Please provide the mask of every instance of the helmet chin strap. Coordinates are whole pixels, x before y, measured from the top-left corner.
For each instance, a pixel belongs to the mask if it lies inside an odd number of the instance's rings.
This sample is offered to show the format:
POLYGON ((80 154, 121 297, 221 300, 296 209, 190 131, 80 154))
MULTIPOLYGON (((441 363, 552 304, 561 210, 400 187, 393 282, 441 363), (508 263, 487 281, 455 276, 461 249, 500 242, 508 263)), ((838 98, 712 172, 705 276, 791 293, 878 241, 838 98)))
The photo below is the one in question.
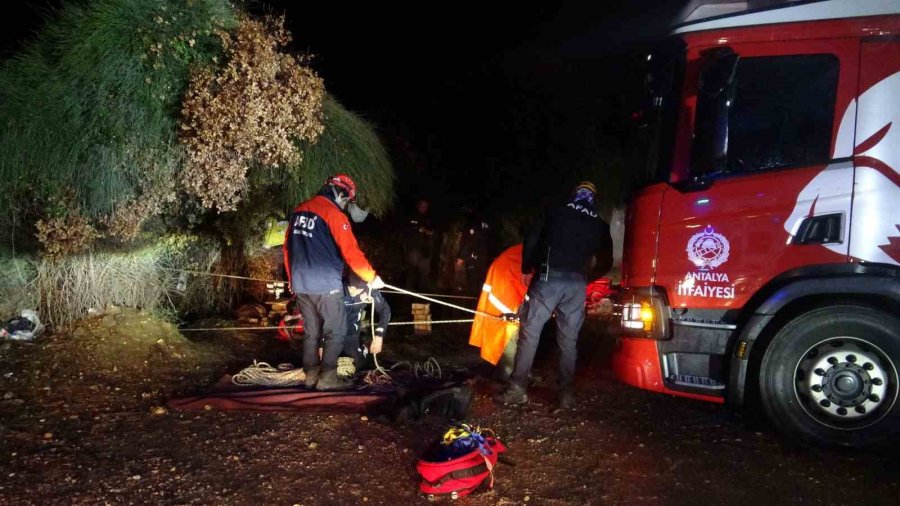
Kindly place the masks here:
POLYGON ((335 185, 331 185, 331 190, 333 194, 335 203, 343 210, 346 209, 349 199, 346 195, 339 191, 335 185))

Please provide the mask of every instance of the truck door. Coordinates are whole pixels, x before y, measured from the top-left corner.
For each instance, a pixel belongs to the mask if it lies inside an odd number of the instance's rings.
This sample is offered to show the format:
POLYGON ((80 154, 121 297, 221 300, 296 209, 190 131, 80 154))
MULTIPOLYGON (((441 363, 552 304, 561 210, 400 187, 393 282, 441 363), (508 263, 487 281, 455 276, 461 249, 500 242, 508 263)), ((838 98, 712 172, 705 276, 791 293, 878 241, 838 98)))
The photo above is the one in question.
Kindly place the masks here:
POLYGON ((853 206, 853 223, 850 241, 850 255, 855 260, 900 265, 900 155, 900 40, 875 38, 862 42, 856 131, 854 149, 856 170, 853 206))
MULTIPOLYGON (((852 143, 855 113, 851 110, 858 76, 859 42, 849 39, 788 41, 732 45, 728 48, 691 49, 681 117, 694 124, 694 138, 688 150, 682 147, 688 174, 665 191, 660 220, 657 284, 666 288, 672 308, 723 311, 700 313, 706 321, 720 320, 724 310, 742 307, 759 288, 779 274, 804 265, 847 262, 853 180, 852 143), (709 54, 724 54, 734 62, 729 79, 717 125, 708 126, 710 115, 704 113, 703 89, 698 103, 698 90, 709 54), (704 163, 703 149, 717 141, 707 135, 721 135, 722 153, 714 167, 704 163)), ((705 87, 716 77, 706 76, 705 87)))

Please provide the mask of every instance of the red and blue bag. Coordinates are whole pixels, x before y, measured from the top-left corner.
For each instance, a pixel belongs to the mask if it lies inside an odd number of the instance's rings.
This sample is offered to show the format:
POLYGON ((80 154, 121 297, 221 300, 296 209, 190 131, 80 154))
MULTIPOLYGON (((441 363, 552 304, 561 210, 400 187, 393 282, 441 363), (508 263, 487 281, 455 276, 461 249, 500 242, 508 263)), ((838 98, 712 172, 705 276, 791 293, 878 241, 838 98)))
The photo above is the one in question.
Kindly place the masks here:
POLYGON ((505 452, 506 448, 501 441, 492 435, 484 436, 479 428, 473 428, 467 425, 460 425, 449 430, 441 441, 433 445, 417 463, 417 470, 421 477, 420 490, 431 500, 447 497, 454 499, 468 495, 485 484, 487 489, 492 489, 494 484, 494 474, 500 452, 505 452))

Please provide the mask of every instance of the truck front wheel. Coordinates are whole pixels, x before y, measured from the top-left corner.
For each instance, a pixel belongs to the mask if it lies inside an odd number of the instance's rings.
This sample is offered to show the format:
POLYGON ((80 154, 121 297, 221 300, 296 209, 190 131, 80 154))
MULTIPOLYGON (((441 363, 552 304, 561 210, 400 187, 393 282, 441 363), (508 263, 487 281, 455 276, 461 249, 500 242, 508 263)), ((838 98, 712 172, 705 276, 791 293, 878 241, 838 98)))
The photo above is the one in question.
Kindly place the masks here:
POLYGON ((900 320, 886 313, 862 306, 841 305, 820 308, 803 314, 787 323, 773 338, 762 360, 759 379, 761 400, 768 416, 779 429, 812 442, 845 446, 864 446, 888 440, 900 433, 900 407, 898 401, 898 366, 900 362, 900 320))

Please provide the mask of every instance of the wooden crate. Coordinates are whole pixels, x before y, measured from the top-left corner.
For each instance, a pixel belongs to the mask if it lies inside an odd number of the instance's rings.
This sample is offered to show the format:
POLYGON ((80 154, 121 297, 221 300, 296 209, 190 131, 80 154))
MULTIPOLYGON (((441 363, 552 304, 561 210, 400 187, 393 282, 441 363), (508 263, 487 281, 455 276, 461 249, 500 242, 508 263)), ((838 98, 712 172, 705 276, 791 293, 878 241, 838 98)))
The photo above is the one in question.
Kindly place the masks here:
MULTIPOLYGON (((412 308, 413 322, 431 322, 431 317, 430 304, 413 303, 412 308)), ((416 335, 423 335, 430 334, 432 329, 430 323, 414 324, 414 331, 416 335)))

